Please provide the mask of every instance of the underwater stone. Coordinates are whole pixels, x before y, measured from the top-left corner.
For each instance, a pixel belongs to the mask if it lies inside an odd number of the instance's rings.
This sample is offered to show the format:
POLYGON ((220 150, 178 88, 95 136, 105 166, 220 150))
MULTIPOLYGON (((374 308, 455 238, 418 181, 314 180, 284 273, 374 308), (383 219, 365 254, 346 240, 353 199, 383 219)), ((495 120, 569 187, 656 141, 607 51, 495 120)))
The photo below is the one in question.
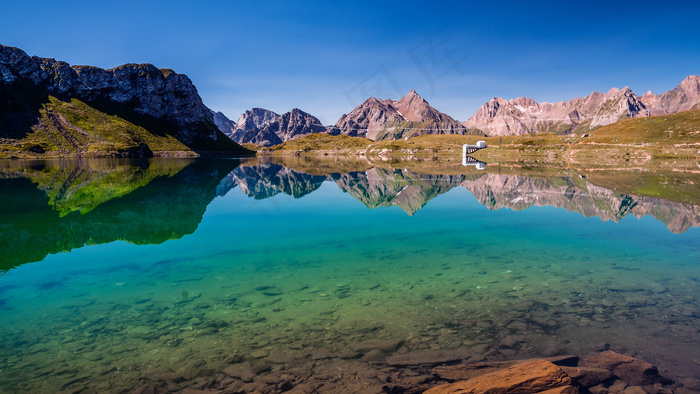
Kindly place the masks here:
POLYGON ((578 384, 585 388, 596 386, 612 378, 612 372, 606 369, 598 368, 576 367, 571 367, 561 366, 560 368, 569 376, 576 380, 578 384))
POLYGON ((260 349, 250 353, 250 356, 257 359, 268 357, 269 353, 267 350, 264 349, 260 349))
POLYGON ((627 386, 622 392, 621 390, 621 394, 647 394, 647 391, 642 388, 643 387, 637 386, 627 386))
POLYGON ((507 328, 516 331, 526 331, 527 329, 527 324, 523 322, 517 321, 514 322, 507 326, 507 328))
POLYGON ((255 289, 265 295, 271 296, 280 295, 284 293, 277 287, 275 286, 268 286, 264 285, 266 286, 259 286, 255 287, 255 289))
POLYGON ((310 353, 311 358, 315 360, 326 359, 331 358, 331 353, 327 350, 323 348, 319 348, 321 349, 313 349, 310 353))
POLYGON ((222 371, 227 375, 235 378, 239 378, 245 382, 252 382, 256 375, 249 363, 241 363, 237 364, 233 364, 222 371))
POLYGON ((355 352, 365 353, 374 350, 379 350, 383 352, 388 353, 392 352, 398 349, 403 343, 403 339, 387 339, 389 340, 372 341, 362 342, 352 347, 355 352))
POLYGON ((386 356, 381 350, 375 349, 366 353, 362 358, 362 360, 370 363, 383 362, 386 356))
POLYGON ((611 351, 605 351, 585 358, 580 361, 579 365, 583 367, 599 368, 611 370, 614 374, 632 385, 652 385, 655 383, 665 383, 667 380, 659 376, 657 368, 650 364, 638 359, 611 351))
POLYGON ((506 336, 499 344, 499 348, 508 349, 510 349, 514 347, 517 343, 517 342, 513 337, 509 336, 506 336))
POLYGON ((471 356, 472 352, 465 350, 436 350, 432 351, 419 351, 406 353, 392 356, 387 358, 386 363, 393 366, 429 365, 435 365, 454 362, 458 362, 471 356))

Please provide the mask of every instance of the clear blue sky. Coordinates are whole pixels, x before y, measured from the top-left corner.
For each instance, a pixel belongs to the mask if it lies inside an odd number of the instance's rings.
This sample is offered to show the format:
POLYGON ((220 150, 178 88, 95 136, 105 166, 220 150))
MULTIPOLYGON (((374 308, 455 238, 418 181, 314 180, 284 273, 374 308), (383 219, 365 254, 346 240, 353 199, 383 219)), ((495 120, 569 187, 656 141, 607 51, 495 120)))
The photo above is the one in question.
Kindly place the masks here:
POLYGON ((676 86, 685 76, 700 73, 700 5, 696 2, 555 2, 505 1, 483 2, 461 1, 367 1, 340 2, 326 1, 51 1, 1 0, 0 5, 0 44, 23 48, 28 54, 108 68, 127 63, 149 63, 189 75, 207 105, 235 120, 247 109, 260 106, 281 113, 297 107, 315 115, 329 125, 369 96, 397 99, 413 88, 438 109, 464 121, 486 101, 497 95, 508 99, 526 95, 539 101, 558 101, 627 85, 640 95, 649 90, 659 94, 676 86))

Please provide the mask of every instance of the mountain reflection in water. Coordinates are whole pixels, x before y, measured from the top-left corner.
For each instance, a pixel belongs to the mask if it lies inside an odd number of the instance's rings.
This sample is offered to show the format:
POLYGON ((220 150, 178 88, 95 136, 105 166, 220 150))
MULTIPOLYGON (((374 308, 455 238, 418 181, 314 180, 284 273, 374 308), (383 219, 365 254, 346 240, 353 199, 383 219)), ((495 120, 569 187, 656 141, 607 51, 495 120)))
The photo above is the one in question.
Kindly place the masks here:
POLYGON ((491 210, 506 208, 521 210, 534 206, 551 206, 616 223, 630 214, 636 217, 650 216, 662 222, 674 233, 681 233, 700 224, 700 209, 698 205, 620 193, 594 184, 580 176, 535 177, 478 172, 453 175, 425 174, 406 169, 371 167, 363 171, 337 172, 326 170, 311 174, 274 163, 261 161, 169 159, 133 160, 94 160, 33 161, 29 162, 5 161, 0 168, 0 271, 29 262, 39 261, 48 255, 84 246, 122 240, 136 244, 157 244, 193 233, 197 228, 208 205, 217 195, 222 196, 237 187, 248 196, 258 200, 269 198, 281 193, 300 198, 319 189, 324 182, 333 182, 341 189, 371 209, 398 206, 412 217, 432 199, 456 187, 464 187, 483 205, 491 210))
POLYGON ((200 161, 173 159, 137 161, 100 159, 77 161, 53 161, 21 163, 6 162, 0 169, 0 271, 22 264, 41 260, 48 255, 81 247, 90 244, 98 244, 121 240, 136 244, 155 244, 193 233, 197 228, 208 205, 216 195, 216 188, 222 178, 236 167, 238 162, 230 160, 214 160, 200 161))

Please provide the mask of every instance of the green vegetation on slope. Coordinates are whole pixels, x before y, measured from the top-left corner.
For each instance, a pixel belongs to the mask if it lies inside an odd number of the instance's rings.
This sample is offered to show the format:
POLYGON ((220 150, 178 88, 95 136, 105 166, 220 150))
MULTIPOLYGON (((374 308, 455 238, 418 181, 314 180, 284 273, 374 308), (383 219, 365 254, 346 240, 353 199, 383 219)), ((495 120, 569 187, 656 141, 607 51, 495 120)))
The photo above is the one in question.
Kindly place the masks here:
POLYGON ((602 126, 591 133, 597 143, 643 143, 676 144, 689 144, 700 143, 700 111, 692 110, 669 115, 642 118, 626 119, 606 126, 602 126))
POLYGON ((3 98, 0 102, 0 157, 32 157, 73 156, 86 157, 109 156, 151 156, 153 151, 158 155, 176 155, 195 156, 201 153, 219 153, 250 155, 254 153, 235 143, 218 130, 215 125, 205 122, 192 126, 186 136, 171 132, 178 129, 170 122, 139 114, 125 105, 113 103, 86 103, 74 98, 64 100, 46 94, 44 90, 25 81, 2 87, 3 98), (216 135, 216 140, 212 139, 211 135, 216 135))
POLYGON ((351 137, 344 135, 331 136, 325 133, 315 133, 299 138, 293 139, 282 144, 274 146, 264 151, 281 152, 287 151, 298 152, 336 151, 349 150, 364 149, 374 141, 361 137, 351 137))

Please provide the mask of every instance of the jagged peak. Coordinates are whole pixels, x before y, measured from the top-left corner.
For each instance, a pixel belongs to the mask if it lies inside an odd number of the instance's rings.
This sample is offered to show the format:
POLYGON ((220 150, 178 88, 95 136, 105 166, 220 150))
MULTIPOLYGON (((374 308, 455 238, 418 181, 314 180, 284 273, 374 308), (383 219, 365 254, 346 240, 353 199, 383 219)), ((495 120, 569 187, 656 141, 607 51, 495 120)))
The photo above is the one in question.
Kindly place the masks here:
POLYGON ((367 98, 363 104, 368 103, 378 102, 382 102, 383 101, 377 98, 372 96, 372 97, 367 98))
POLYGON ((127 69, 141 69, 156 70, 160 71, 160 69, 159 69, 152 64, 148 63, 139 63, 141 64, 133 63, 128 63, 106 70, 109 71, 127 69))
POLYGON ((293 108, 288 112, 282 115, 282 116, 287 115, 294 117, 299 117, 306 118, 308 117, 316 119, 316 117, 307 112, 304 111, 298 108, 293 108))
POLYGON ((278 114, 273 111, 265 109, 266 108, 257 107, 255 107, 250 110, 246 110, 246 113, 271 113, 275 115, 275 116, 279 116, 278 114))
POLYGON ((0 52, 7 51, 13 52, 17 52, 23 54, 24 56, 28 56, 26 52, 23 50, 17 47, 9 46, 7 46, 0 44, 0 52))
POLYGON ((504 105, 509 102, 508 101, 500 97, 494 97, 482 105, 482 109, 484 107, 501 106, 504 105))
POLYGON ((388 106, 387 102, 384 100, 379 99, 375 97, 370 97, 364 101, 360 106, 356 107, 353 111, 358 110, 362 110, 366 108, 366 107, 377 106, 388 106))
POLYGON ((411 89, 411 91, 400 100, 398 101, 407 101, 412 102, 417 100, 419 101, 427 104, 428 102, 413 89, 411 89))
POLYGON ((412 89, 401 99, 410 98, 418 98, 422 99, 422 97, 413 89, 412 89))
MULTIPOLYGON (((107 71, 99 67, 87 65, 72 65, 74 66, 70 66, 77 71, 82 70, 100 70, 107 71)), ((170 69, 161 69, 161 71, 163 71, 168 70, 170 69)))
POLYGON ((688 75, 678 86, 685 90, 689 90, 700 91, 700 77, 696 75, 688 75))
POLYGON ((165 77, 167 78, 171 76, 172 75, 177 75, 177 74, 174 70, 167 68, 161 68, 160 70, 165 77))
POLYGON ((510 104, 521 105, 533 106, 537 106, 539 103, 533 99, 532 98, 524 97, 519 97, 517 98, 509 101, 510 104))

